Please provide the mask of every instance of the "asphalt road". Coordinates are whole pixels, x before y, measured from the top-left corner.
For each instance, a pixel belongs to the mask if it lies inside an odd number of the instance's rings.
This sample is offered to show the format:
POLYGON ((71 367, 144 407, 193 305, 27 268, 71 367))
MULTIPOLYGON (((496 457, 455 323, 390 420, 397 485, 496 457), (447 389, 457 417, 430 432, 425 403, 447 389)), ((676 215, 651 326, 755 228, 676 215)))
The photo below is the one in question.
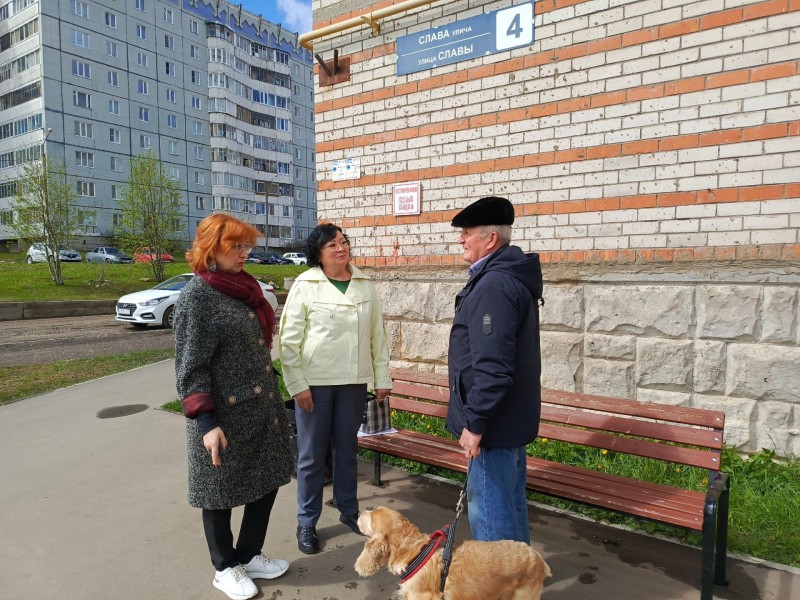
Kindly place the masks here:
POLYGON ((115 321, 112 315, 8 321, 0 322, 0 366, 11 366, 46 363, 64 360, 111 355, 138 350, 174 348, 172 329, 150 326, 145 329, 135 329, 131 325, 115 321))

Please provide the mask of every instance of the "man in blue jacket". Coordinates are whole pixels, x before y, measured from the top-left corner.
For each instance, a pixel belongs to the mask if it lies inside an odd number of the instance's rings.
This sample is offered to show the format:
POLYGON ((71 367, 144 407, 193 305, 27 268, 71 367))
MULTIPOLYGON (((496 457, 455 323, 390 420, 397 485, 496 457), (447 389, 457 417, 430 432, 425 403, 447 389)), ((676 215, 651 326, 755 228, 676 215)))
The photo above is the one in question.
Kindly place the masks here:
POLYGON ((526 494, 526 445, 537 437, 540 417, 540 351, 538 305, 542 295, 542 277, 538 254, 526 254, 518 247, 509 245, 514 214, 513 204, 505 198, 485 197, 471 204, 455 216, 451 224, 462 229, 459 240, 465 262, 470 263, 468 283, 456 296, 454 318, 449 341, 449 372, 450 400, 446 424, 447 430, 458 438, 467 458, 471 460, 467 492, 469 521, 474 539, 488 541, 507 539, 530 543, 526 494))

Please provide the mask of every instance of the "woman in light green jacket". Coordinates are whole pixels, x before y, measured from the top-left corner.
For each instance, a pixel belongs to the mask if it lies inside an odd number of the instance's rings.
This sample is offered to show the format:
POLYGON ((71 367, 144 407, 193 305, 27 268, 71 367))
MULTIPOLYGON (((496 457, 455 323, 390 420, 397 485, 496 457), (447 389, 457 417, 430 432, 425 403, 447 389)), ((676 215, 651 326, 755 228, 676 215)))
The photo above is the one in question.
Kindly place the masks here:
POLYGON ((320 550, 316 527, 322 508, 322 493, 328 447, 333 448, 333 489, 341 522, 356 533, 360 533, 357 523, 359 511, 357 496, 357 432, 361 423, 368 386, 374 386, 379 402, 390 392, 389 353, 378 297, 374 287, 365 275, 350 262, 350 243, 340 228, 331 224, 323 224, 312 230, 306 243, 306 256, 311 269, 298 276, 290 291, 283 309, 278 347, 286 386, 295 402, 298 442, 297 488, 298 502, 298 547, 305 554, 314 554, 320 550))

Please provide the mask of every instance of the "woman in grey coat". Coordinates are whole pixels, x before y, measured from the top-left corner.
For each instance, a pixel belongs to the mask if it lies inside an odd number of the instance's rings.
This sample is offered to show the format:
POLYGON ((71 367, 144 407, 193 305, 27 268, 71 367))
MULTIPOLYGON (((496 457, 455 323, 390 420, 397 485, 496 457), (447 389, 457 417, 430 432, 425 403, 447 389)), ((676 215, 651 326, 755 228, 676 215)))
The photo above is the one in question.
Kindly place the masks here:
POLYGON ((291 481, 290 430, 269 355, 276 318, 257 281, 242 269, 259 230, 228 215, 215 214, 200 222, 188 259, 196 276, 183 289, 176 305, 174 326, 177 386, 187 423, 189 504, 202 509, 203 525, 215 573, 212 584, 235 600, 245 600, 259 593, 252 578, 272 579, 281 575, 288 569, 287 561, 266 557, 262 552, 270 514, 279 487, 291 481), (233 507, 245 506, 238 541, 234 544, 230 522, 233 507))

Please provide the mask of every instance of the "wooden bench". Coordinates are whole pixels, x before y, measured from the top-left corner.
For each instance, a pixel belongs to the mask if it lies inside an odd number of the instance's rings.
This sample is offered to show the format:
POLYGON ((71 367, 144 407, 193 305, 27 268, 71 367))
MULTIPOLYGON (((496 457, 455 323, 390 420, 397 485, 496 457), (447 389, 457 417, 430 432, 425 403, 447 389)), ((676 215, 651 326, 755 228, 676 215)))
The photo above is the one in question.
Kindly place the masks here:
MULTIPOLYGON (((712 600, 714 584, 726 585, 727 524, 728 520, 728 475, 720 472, 720 464, 725 416, 722 412, 543 389, 540 437, 708 470, 708 488, 703 492, 629 478, 528 456, 527 489, 531 491, 698 532, 702 535, 701 600, 712 600)), ((456 440, 407 430, 400 430, 396 433, 359 437, 359 447, 375 452, 375 484, 381 485, 381 455, 385 454, 464 473, 468 464, 456 440)), ((402 369, 392 369, 393 388, 390 398, 392 410, 446 418, 449 395, 447 376, 402 369)))

